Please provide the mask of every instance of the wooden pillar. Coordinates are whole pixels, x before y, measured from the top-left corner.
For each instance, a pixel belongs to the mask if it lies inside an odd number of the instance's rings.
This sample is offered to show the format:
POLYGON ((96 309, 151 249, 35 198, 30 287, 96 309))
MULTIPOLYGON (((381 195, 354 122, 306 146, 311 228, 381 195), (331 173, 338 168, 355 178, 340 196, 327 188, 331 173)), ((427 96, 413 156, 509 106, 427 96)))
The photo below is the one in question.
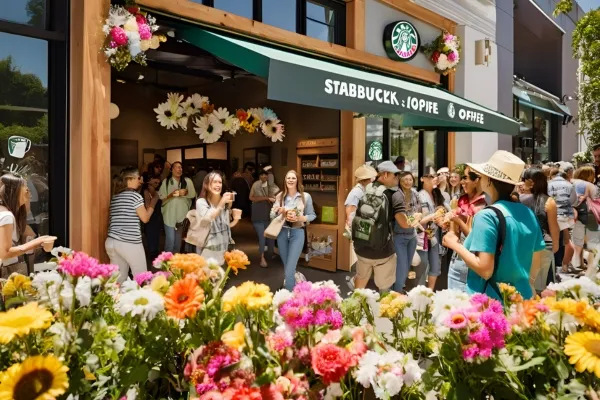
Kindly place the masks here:
MULTIPOLYGON (((447 148, 448 153, 447 154, 448 166, 451 170, 455 167, 456 159, 456 141, 455 137, 456 133, 454 132, 448 132, 448 139, 447 143, 448 149, 447 148)), ((448 90, 453 93, 455 89, 455 73, 450 73, 448 81, 448 90)))
POLYGON ((100 50, 104 41, 102 27, 110 6, 110 0, 71 0, 70 39, 70 74, 70 245, 72 249, 83 251, 106 262, 107 259, 104 248, 108 225, 108 211, 110 199, 110 120, 109 116, 110 94, 110 67, 100 50))
MULTIPOLYGON (((340 125, 340 179, 338 201, 338 255, 337 268, 343 270, 350 270, 350 241, 343 236, 346 216, 344 202, 354 183, 354 170, 360 165, 364 163, 366 137, 365 118, 355 119, 351 111, 342 111, 340 125)), ((365 47, 365 0, 355 0, 346 4, 346 24, 347 28, 346 39, 347 47, 363 51, 365 47)))

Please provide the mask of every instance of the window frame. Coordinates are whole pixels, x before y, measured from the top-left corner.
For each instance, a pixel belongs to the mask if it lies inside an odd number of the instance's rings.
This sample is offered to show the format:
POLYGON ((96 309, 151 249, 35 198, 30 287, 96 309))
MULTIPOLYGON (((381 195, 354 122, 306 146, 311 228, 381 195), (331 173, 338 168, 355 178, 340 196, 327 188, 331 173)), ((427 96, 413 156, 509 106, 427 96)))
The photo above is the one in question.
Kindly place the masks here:
MULTIPOLYGON (((345 46, 346 42, 346 10, 345 1, 341 0, 310 0, 311 2, 333 9, 335 14, 334 25, 334 39, 333 44, 345 46)), ((307 29, 307 0, 296 0, 296 33, 306 35, 307 29)), ((253 15, 252 19, 259 22, 263 21, 263 0, 249 0, 253 2, 253 15)), ((206 6, 214 7, 214 0, 202 0, 202 4, 206 6)))
POLYGON ((48 57, 47 61, 48 73, 48 163, 47 167, 49 192, 49 233, 58 238, 57 243, 69 244, 69 238, 69 134, 69 77, 70 73, 69 52, 69 0, 46 0, 45 9, 46 27, 42 28, 0 19, 0 32, 47 41, 48 47, 48 57))

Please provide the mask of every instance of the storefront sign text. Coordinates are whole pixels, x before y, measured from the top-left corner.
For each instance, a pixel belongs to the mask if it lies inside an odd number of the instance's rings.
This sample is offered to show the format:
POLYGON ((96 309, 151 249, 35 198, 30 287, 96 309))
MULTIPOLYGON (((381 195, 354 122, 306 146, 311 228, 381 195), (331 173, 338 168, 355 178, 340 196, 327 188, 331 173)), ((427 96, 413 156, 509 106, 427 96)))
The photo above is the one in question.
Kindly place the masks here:
POLYGON ((329 79, 325 79, 325 93, 361 99, 366 99, 370 101, 376 101, 380 103, 398 105, 397 92, 371 87, 329 79))
POLYGON ((384 47, 388 56, 392 59, 400 61, 408 61, 415 57, 418 52, 420 44, 420 39, 419 34, 413 24, 407 21, 397 21, 386 26, 383 37, 384 47))

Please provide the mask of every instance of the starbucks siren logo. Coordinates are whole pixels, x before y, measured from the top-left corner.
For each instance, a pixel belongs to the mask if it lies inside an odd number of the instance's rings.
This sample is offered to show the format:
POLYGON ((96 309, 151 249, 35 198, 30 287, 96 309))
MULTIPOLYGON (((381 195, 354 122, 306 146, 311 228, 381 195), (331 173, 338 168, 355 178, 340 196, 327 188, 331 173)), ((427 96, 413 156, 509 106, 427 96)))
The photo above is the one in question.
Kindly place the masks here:
POLYGON ((454 118, 455 116, 455 108, 453 103, 449 103, 447 110, 448 115, 450 118, 454 118))
POLYGON ((398 21, 386 26, 384 33, 384 46, 389 57, 396 60, 403 61, 408 61, 415 57, 419 49, 420 43, 420 37, 414 25, 407 21, 398 21))
POLYGON ((383 152, 382 143, 379 141, 375 141, 370 144, 368 151, 369 158, 373 161, 378 161, 382 159, 383 157, 383 152))

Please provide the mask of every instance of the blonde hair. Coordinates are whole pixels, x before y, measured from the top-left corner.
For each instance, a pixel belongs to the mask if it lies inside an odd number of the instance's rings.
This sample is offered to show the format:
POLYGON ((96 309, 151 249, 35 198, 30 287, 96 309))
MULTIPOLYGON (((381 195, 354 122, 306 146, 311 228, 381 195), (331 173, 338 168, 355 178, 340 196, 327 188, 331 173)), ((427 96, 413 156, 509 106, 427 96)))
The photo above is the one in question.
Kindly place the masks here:
POLYGON ((119 175, 113 179, 113 195, 116 195, 128 189, 128 181, 132 179, 139 179, 139 172, 137 168, 129 167, 131 168, 126 168, 121 171, 119 175))
POLYGON ((286 197, 288 193, 288 190, 286 180, 287 176, 291 173, 295 175, 297 179, 297 189, 301 196, 302 203, 304 204, 305 201, 304 196, 304 188, 301 182, 301 178, 295 170, 290 170, 285 174, 283 188, 279 194, 281 195, 280 199, 280 203, 282 207, 283 205, 286 197))
POLYGON ((592 166, 586 165, 588 166, 583 166, 578 168, 575 172, 574 175, 574 179, 578 179, 586 181, 593 183, 595 176, 595 168, 592 166))

